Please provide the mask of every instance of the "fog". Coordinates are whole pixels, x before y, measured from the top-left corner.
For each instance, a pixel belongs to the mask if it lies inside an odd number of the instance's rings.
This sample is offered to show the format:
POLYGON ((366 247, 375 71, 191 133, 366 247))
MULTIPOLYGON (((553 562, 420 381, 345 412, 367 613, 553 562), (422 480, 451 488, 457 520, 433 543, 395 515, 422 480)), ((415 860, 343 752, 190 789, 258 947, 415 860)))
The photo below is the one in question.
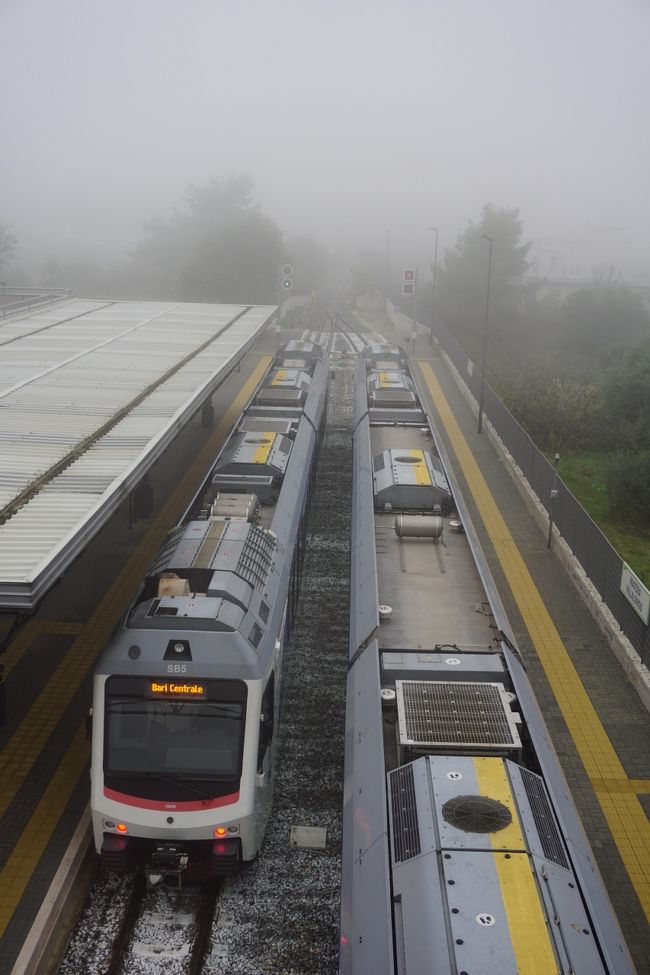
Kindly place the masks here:
POLYGON ((0 0, 3 52, 0 64, 0 223, 9 224, 19 241, 16 261, 37 260, 51 253, 114 259, 140 237, 143 221, 179 206, 187 185, 247 172, 255 181, 255 198, 286 235, 309 234, 329 245, 383 249, 388 227, 396 254, 423 254, 431 247, 430 225, 440 228, 440 247, 452 246, 457 234, 489 202, 501 207, 519 207, 528 240, 597 234, 603 258, 636 271, 650 271, 649 191, 650 131, 648 124, 650 5, 644 0, 410 0, 278 0, 271 2, 203 0, 0 0))

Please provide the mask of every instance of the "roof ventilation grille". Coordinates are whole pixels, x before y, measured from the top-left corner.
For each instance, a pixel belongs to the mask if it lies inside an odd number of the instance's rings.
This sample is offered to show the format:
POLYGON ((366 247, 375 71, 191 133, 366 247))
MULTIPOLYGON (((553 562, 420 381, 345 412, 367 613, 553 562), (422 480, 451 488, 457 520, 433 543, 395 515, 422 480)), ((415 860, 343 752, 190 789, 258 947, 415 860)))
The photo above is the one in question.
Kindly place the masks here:
POLYGON ((395 769, 389 776, 392 820, 393 855, 395 862, 403 862, 416 856, 421 852, 421 847, 414 781, 412 764, 395 769))
POLYGON ((272 534, 264 530, 251 525, 235 571, 242 578, 259 589, 263 588, 271 568, 276 541, 272 534))
POLYGON ((405 761, 407 756, 427 753, 513 756, 518 754, 521 744, 516 725, 519 716, 511 710, 504 686, 500 683, 427 681, 397 681, 396 688, 400 748, 405 761))
POLYGON ((512 815, 509 809, 502 803, 497 800, 485 796, 475 795, 455 796, 442 806, 442 818, 448 823, 463 832, 485 834, 498 832, 512 823, 512 815))
POLYGON ((257 649, 261 641, 264 632, 258 624, 254 623, 249 636, 249 641, 254 648, 257 649))
POLYGON ((534 773, 520 767, 519 772, 525 788, 543 851, 547 859, 567 869, 569 865, 565 854, 561 838, 557 828, 552 810, 546 794, 542 779, 534 773))

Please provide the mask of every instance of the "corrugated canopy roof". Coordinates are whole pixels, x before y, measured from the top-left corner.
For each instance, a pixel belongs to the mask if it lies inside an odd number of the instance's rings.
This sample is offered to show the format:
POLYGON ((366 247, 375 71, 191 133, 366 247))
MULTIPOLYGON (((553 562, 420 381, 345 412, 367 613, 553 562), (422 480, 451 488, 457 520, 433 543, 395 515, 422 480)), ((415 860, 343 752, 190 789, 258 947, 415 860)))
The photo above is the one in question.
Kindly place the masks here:
POLYGON ((180 424, 185 423, 253 343, 274 312, 275 307, 159 302, 113 302, 72 299, 33 313, 0 321, 0 608, 31 609, 104 523, 172 440, 180 424))

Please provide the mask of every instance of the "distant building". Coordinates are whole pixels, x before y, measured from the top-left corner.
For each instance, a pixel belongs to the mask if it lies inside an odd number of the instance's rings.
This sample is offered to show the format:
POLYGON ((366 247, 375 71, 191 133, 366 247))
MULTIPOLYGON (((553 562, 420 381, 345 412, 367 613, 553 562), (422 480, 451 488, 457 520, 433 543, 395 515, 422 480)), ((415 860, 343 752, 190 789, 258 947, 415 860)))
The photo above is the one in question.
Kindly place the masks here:
POLYGON ((586 228, 584 232, 568 234, 560 238, 541 238, 531 250, 532 265, 526 280, 542 282, 537 294, 541 296, 553 294, 563 301, 571 292, 588 287, 599 281, 619 282, 640 293, 646 308, 650 311, 650 266, 641 267, 625 228, 619 227, 595 227, 586 228))

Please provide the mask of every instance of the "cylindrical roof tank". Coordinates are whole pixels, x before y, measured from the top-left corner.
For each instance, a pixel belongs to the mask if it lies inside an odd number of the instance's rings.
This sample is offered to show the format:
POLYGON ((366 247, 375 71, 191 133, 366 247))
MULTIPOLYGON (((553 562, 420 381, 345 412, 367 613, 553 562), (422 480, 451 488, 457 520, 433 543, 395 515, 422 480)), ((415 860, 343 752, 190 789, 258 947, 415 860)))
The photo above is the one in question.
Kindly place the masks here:
POLYGON ((428 538, 437 539, 441 537, 443 532, 443 519, 439 516, 428 516, 408 515, 400 514, 395 519, 394 528, 398 537, 403 538, 409 537, 416 538, 428 538))

